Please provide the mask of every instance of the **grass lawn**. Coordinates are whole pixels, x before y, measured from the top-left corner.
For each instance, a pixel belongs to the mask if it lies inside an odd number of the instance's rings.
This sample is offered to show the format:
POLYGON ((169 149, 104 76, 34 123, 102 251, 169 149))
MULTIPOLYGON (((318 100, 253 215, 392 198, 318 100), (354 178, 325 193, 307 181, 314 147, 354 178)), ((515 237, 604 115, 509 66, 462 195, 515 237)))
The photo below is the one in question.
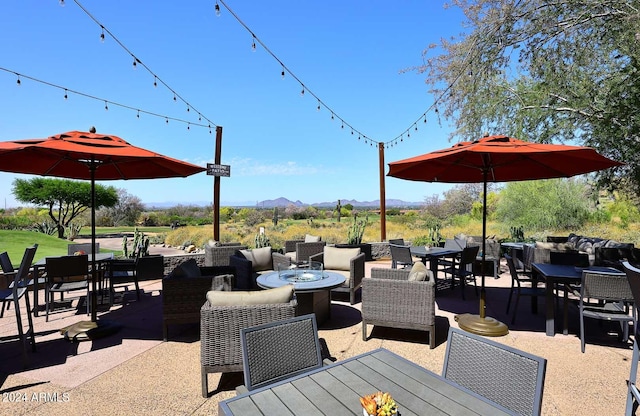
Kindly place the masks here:
MULTIPOLYGON (((47 256, 54 256, 67 255, 67 245, 73 242, 68 240, 59 238, 42 233, 28 231, 0 230, 0 252, 7 251, 14 267, 18 268, 22 259, 25 248, 37 242, 38 246, 34 260, 35 261, 47 256)), ((109 250, 100 249, 102 251, 108 252, 109 250)))

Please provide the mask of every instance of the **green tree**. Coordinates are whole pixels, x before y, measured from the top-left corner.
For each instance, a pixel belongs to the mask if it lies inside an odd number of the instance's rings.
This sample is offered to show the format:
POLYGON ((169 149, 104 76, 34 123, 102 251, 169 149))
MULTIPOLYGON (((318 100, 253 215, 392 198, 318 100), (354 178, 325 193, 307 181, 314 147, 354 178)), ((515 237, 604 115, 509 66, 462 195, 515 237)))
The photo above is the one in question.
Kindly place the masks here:
MULTIPOLYGON (((91 184, 87 182, 37 177, 29 180, 23 179, 14 179, 12 192, 18 201, 48 207, 48 215, 56 225, 59 238, 64 238, 64 229, 78 216, 91 207, 91 184)), ((115 187, 106 187, 95 183, 95 193, 96 209, 101 206, 110 207, 114 206, 118 200, 118 195, 115 187)))
POLYGON ((108 226, 116 226, 127 225, 131 226, 135 225, 140 213, 144 211, 144 206, 138 197, 128 193, 125 189, 117 189, 118 200, 115 205, 101 209, 100 215, 103 217, 102 224, 109 223, 108 226))
POLYGON ((590 187, 584 180, 576 179, 553 179, 545 180, 514 182, 510 182, 501 190, 496 206, 495 219, 507 227, 517 227, 522 226, 527 232, 554 229, 575 229, 583 225, 589 217, 589 213, 593 206, 590 187))
POLYGON ((415 69, 425 74, 427 83, 437 98, 435 110, 439 115, 455 123, 452 138, 469 140, 478 138, 486 132, 507 134, 532 142, 563 142, 572 141, 594 147, 600 152, 628 165, 600 173, 600 179, 607 185, 627 184, 636 193, 640 193, 640 116, 637 110, 640 102, 640 9, 636 1, 620 0, 535 0, 527 1, 505 0, 451 0, 450 6, 457 6, 464 12, 466 32, 455 38, 442 40, 440 45, 432 44, 425 52, 425 64, 415 69), (614 181, 615 174, 629 181, 614 181), (434 54, 439 45, 442 54, 434 54))

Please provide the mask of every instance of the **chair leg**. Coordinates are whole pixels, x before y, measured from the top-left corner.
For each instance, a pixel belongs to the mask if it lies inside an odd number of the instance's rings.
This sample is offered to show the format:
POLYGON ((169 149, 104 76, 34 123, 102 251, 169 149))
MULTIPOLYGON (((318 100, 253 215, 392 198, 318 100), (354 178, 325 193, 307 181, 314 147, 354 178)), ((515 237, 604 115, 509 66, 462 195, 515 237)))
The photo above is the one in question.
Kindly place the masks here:
POLYGON ((362 337, 363 341, 366 341, 367 339, 367 325, 365 321, 363 319, 362 324, 362 337))
POLYGON ((509 312, 511 302, 513 294, 514 289, 513 282, 512 285, 509 295, 506 310, 506 314, 510 313, 509 312))
POLYGON ((4 315, 5 308, 6 302, 3 302, 1 311, 0 312, 0 317, 1 319, 4 315))
POLYGON ((34 326, 33 328, 33 323, 32 312, 28 295, 28 290, 25 294, 25 300, 27 311, 27 316, 29 327, 29 331, 27 335, 30 333, 31 338, 32 350, 34 352, 36 352, 35 333, 34 326))
POLYGON ((20 343, 22 347, 23 363, 23 367, 27 368, 29 364, 29 358, 27 354, 26 339, 23 331, 22 322, 19 305, 19 300, 14 298, 14 311, 16 315, 17 326, 20 343))
POLYGON ((134 281, 134 283, 136 291, 136 297, 139 302, 140 299, 140 294, 139 283, 137 279, 137 277, 134 281))
POLYGON ((515 322, 520 297, 520 293, 518 292, 516 295, 516 297, 513 312, 511 323, 512 324, 516 323, 515 322))
POLYGON ((581 352, 584 353, 585 351, 585 342, 584 323, 584 317, 582 313, 582 310, 580 310, 580 330, 581 348, 581 352))
POLYGON ((208 396, 208 376, 206 371, 204 367, 202 365, 201 370, 201 380, 202 396, 205 398, 209 397, 208 396))
POLYGON ((435 347, 435 325, 433 325, 429 327, 428 331, 429 339, 429 343, 430 349, 434 349, 435 347))

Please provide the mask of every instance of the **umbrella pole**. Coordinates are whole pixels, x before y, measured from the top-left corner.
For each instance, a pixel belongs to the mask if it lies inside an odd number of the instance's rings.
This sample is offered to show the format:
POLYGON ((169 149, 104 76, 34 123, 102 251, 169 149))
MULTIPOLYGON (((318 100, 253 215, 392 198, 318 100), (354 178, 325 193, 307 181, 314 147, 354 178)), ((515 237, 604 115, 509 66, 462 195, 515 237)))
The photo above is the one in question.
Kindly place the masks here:
POLYGON ((90 305, 91 309, 91 321, 81 321, 60 330, 66 339, 74 341, 82 341, 100 338, 113 333, 119 330, 120 326, 103 320, 97 321, 97 280, 98 272, 96 266, 96 258, 97 252, 95 251, 96 243, 95 218, 95 178, 96 162, 92 159, 89 163, 91 186, 91 245, 92 257, 91 264, 92 270, 91 275, 92 285, 90 305))
POLYGON ((509 331, 507 325, 493 318, 485 316, 486 312, 485 270, 486 242, 486 221, 487 199, 487 169, 483 170, 483 205, 482 244, 481 267, 481 288, 479 304, 479 315, 464 314, 455 316, 455 319, 458 323, 460 328, 468 332, 485 336, 502 336, 508 334, 509 331))

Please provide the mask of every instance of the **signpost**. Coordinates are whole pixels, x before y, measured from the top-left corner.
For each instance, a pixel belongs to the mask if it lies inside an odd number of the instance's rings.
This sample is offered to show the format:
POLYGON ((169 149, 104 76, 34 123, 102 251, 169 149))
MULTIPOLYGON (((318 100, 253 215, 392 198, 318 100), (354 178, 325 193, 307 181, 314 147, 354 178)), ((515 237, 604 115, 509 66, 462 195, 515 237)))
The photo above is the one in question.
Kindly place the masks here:
POLYGON ((215 241, 219 241, 219 222, 220 200, 220 176, 230 177, 230 165, 222 165, 221 162, 222 126, 216 126, 216 142, 214 160, 215 164, 207 164, 207 175, 214 176, 213 201, 213 238, 215 241))
POLYGON ((226 165, 216 164, 207 163, 207 175, 216 176, 230 177, 230 165, 226 165))

